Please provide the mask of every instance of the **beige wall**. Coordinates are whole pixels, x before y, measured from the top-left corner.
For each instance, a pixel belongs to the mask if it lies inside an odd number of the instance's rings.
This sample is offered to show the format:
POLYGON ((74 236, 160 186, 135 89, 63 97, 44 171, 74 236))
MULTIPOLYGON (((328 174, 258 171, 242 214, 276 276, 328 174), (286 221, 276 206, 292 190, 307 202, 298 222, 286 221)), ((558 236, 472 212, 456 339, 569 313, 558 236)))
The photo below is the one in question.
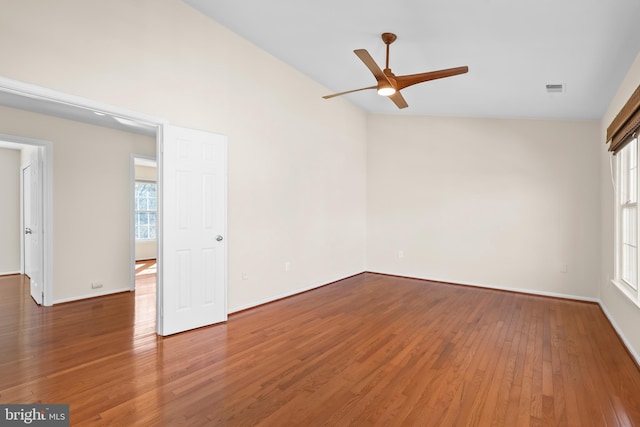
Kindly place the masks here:
MULTIPOLYGON (((0 46, 3 52, 0 75, 167 119, 173 124, 226 134, 229 141, 228 235, 229 261, 228 307, 234 311, 368 269, 450 281, 597 299, 600 210, 599 182, 593 171, 600 171, 598 122, 473 119, 366 115, 343 99, 322 100, 328 90, 178 0, 110 1, 61 0, 56 2, 0 0, 0 46)), ((56 230, 56 271, 88 257, 67 248, 83 242, 62 240, 56 230)), ((86 280, 69 283, 56 276, 56 299, 82 295, 86 280)), ((78 142, 54 152, 55 162, 76 158, 83 150, 94 151, 78 142)), ((62 140, 25 127, 17 130, 36 138, 62 140)), ((63 171, 57 171, 54 186, 74 180, 63 171)), ((123 144, 140 155, 136 141, 123 144)), ((56 202, 56 218, 68 210, 56 202)), ((126 250, 115 257, 129 256, 126 250)))
MULTIPOLYGON (((228 136, 228 236, 229 262, 228 307, 232 311, 363 271, 365 262, 365 185, 366 115, 343 99, 323 100, 328 90, 178 0, 109 1, 61 0, 56 2, 0 0, 0 49, 3 53, 0 75, 167 119, 173 124, 224 134, 228 136), (285 272, 285 263, 290 262, 290 272, 285 272)), ((77 295, 79 290, 57 280, 57 295, 77 295)), ((71 261, 72 251, 63 250, 56 258, 71 261)), ((58 152, 58 157, 72 154, 58 152)))
MULTIPOLYGON (((157 239, 151 240, 135 240, 135 260, 145 260, 157 258, 157 239)), ((145 166, 137 165, 135 167, 135 179, 138 180, 152 181, 157 182, 157 168, 145 166)))
POLYGON ((604 309, 612 322, 638 361, 640 361, 640 329, 638 325, 640 321, 640 308, 623 295, 611 281, 614 276, 614 193, 611 180, 610 163, 611 157, 604 142, 606 138, 606 129, 640 83, 640 54, 639 54, 613 98, 607 111, 601 121, 600 142, 599 146, 600 156, 601 209, 602 219, 602 249, 601 253, 602 269, 599 284, 600 297, 604 309))
POLYGON ((20 164, 20 150, 0 148, 0 203, 2 207, 0 209, 0 275, 5 274, 14 274, 21 271, 20 212, 20 177, 21 173, 20 164))
POLYGON ((599 230, 599 183, 596 171, 599 166, 599 123, 594 121, 512 120, 372 115, 368 125, 368 235, 367 270, 451 282, 591 299, 597 298, 599 230))
POLYGON ((148 137, 12 109, 0 107, 0 133, 50 141, 53 145, 53 278, 54 282, 53 301, 57 302, 101 294, 130 288, 129 226, 130 216, 130 153, 155 155, 155 138, 148 137), (101 282, 105 285, 100 289, 91 289, 92 282, 101 282))

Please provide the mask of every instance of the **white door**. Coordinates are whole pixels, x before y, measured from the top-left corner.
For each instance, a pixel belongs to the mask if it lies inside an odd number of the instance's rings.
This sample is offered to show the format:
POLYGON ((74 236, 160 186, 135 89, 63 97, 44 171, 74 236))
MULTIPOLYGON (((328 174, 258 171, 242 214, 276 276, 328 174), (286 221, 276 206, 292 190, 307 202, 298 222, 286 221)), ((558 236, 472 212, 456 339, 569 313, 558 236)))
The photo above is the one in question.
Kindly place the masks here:
POLYGON ((23 190, 23 204, 22 208, 23 220, 23 250, 24 274, 30 277, 32 276, 31 267, 31 238, 32 234, 31 213, 31 169, 29 165, 23 169, 23 178, 22 182, 23 190))
POLYGON ((225 136, 165 125, 162 129, 159 168, 160 198, 160 250, 159 295, 161 307, 159 322, 159 334, 168 335, 224 321, 227 319, 226 298, 226 152, 227 142, 225 136))
POLYGON ((38 147, 31 152, 30 173, 30 196, 31 246, 30 250, 31 254, 30 271, 31 296, 37 303, 41 305, 43 301, 43 280, 44 272, 43 264, 44 260, 43 251, 44 247, 43 242, 43 197, 42 148, 38 147))

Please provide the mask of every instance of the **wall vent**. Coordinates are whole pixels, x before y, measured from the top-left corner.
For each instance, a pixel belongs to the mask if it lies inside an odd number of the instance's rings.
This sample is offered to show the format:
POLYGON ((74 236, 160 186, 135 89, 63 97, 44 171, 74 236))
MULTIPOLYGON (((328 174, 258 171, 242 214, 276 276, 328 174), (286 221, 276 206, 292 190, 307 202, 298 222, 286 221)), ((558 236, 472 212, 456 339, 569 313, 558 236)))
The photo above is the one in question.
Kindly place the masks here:
POLYGON ((546 84, 546 91, 549 93, 560 93, 564 92, 564 84, 546 84))

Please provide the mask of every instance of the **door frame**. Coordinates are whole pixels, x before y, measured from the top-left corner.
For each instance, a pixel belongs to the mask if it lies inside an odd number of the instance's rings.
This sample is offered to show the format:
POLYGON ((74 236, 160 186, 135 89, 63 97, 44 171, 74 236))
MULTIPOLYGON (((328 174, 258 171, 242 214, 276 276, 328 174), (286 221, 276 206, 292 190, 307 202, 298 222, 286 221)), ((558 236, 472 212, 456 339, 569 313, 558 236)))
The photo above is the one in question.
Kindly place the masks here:
MULTIPOLYGON (((44 106, 48 103, 54 103, 86 111, 98 112, 127 120, 148 124, 156 128, 156 153, 160 152, 162 144, 162 125, 168 124, 168 120, 92 100, 60 92, 50 89, 0 76, 0 92, 6 93, 22 97, 24 101, 35 107, 44 106)), ((44 293, 43 306, 50 306, 54 304, 53 295, 54 284, 53 277, 53 206, 52 202, 53 176, 53 144, 49 141, 39 140, 17 136, 0 134, 0 137, 8 142, 14 142, 22 144, 44 146, 43 160, 44 198, 44 207, 43 212, 45 232, 44 237, 44 281, 43 285, 44 293)), ((161 286, 157 284, 156 311, 160 317, 162 290, 161 286)), ((157 261, 159 272, 162 260, 159 254, 157 261)), ((161 169, 158 167, 158 179, 160 183, 161 169)), ((156 328, 160 328, 161 323, 157 322, 156 328)), ((161 235, 161 229, 157 233, 161 235)))
MULTIPOLYGON (((43 207, 42 211, 43 215, 42 221, 43 229, 43 258, 42 262, 43 272, 43 305, 48 306, 53 305, 53 220, 53 205, 52 201, 53 181, 52 169, 53 159, 53 143, 50 141, 33 139, 14 135, 0 134, 0 140, 25 145, 29 145, 38 147, 42 147, 43 152, 42 165, 43 195, 42 199, 43 207)), ((23 210, 24 206, 23 181, 23 169, 21 166, 20 187, 20 220, 22 237, 20 241, 21 263, 21 269, 24 274, 24 237, 23 210)))
POLYGON ((27 172, 32 165, 30 163, 26 165, 21 165, 20 190, 20 209, 21 215, 20 214, 21 245, 21 272, 23 275, 27 275, 27 261, 26 242, 27 240, 25 232, 27 225, 25 221, 26 212, 30 210, 30 205, 26 206, 28 198, 25 195, 25 189, 28 188, 30 194, 30 184, 25 186, 25 172, 27 172))

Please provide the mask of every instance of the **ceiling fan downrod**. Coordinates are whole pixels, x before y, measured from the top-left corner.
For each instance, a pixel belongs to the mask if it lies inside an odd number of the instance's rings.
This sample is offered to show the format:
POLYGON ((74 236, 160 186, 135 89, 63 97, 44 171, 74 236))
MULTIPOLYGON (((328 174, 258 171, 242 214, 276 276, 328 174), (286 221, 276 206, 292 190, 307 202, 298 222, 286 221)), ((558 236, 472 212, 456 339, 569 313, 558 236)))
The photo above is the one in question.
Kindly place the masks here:
POLYGON ((389 50, 390 44, 394 42, 395 41, 397 37, 395 34, 391 33, 382 33, 381 37, 386 46, 386 62, 385 69, 389 69, 389 50))

